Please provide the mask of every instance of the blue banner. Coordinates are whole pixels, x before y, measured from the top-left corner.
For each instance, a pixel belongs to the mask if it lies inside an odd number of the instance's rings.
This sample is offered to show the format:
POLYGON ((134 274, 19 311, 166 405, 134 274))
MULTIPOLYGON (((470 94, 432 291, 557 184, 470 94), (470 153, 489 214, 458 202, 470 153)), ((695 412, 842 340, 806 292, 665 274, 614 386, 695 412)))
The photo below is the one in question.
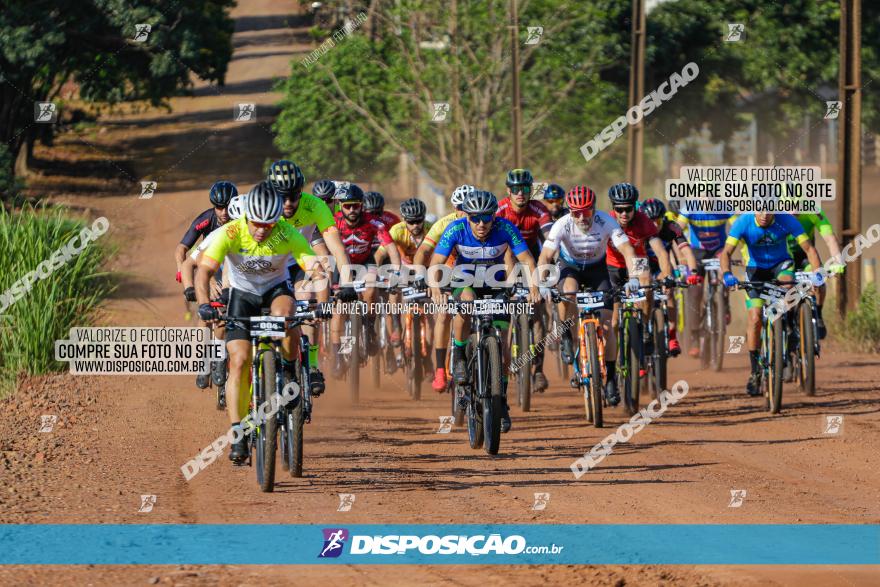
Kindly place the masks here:
POLYGON ((0 564, 436 564, 709 564, 880 565, 880 525, 429 525, 158 525, 34 525, 0 525, 0 564))

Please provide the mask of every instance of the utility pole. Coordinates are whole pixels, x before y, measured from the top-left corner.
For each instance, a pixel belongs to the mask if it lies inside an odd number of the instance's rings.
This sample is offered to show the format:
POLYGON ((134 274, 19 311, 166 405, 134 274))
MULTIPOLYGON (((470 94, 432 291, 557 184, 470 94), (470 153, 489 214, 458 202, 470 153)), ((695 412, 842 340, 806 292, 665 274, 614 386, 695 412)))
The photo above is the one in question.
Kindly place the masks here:
POLYGON ((513 22, 511 30, 512 60, 512 76, 513 92, 512 101, 513 105, 512 110, 512 125, 514 156, 514 167, 518 168, 522 167, 521 128, 521 100, 520 95, 519 72, 520 67, 519 60, 519 33, 517 0, 510 0, 510 8, 513 22))
MULTIPOLYGON (((837 224, 840 228, 842 247, 852 242, 861 229, 861 62, 860 58, 861 40, 861 0, 841 0, 840 37, 839 98, 842 102, 843 119, 839 125, 838 149, 837 224)), ((861 260, 847 265, 844 275, 844 283, 838 289, 837 309, 841 315, 855 308, 861 293, 861 260)))
MULTIPOLYGON (((631 57, 628 104, 630 108, 637 105, 644 95, 645 73, 646 19, 645 0, 633 0, 632 9, 631 57)), ((628 125, 628 140, 627 173, 630 182, 638 187, 642 187, 643 171, 644 121, 640 120, 638 125, 628 125)))

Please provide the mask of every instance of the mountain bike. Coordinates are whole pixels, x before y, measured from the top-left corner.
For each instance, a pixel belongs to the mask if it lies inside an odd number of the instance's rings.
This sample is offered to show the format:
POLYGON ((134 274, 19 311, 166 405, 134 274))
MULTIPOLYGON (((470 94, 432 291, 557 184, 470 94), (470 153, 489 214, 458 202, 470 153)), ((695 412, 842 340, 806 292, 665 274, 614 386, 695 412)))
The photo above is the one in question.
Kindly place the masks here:
POLYGON ((702 369, 709 367, 715 371, 720 371, 723 365, 728 307, 726 291, 721 280, 720 261, 717 257, 701 260, 705 271, 705 289, 703 295, 703 303, 699 341, 691 341, 699 344, 702 369))
POLYGON ((486 454, 496 455, 500 447, 501 419, 504 402, 502 387, 502 340, 497 328, 493 324, 493 316, 504 313, 504 305, 509 292, 503 291, 471 301, 450 302, 453 311, 468 313, 472 318, 471 331, 466 350, 467 369, 472 379, 464 385, 456 386, 456 396, 465 409, 470 447, 476 449, 484 447, 486 454))
MULTIPOLYGON (((653 284, 649 287, 654 290, 652 308, 647 324, 645 342, 645 359, 649 388, 652 398, 659 398, 661 392, 667 389, 667 369, 669 341, 669 294, 663 292, 664 286, 659 284, 653 284)), ((676 281, 675 290, 684 289, 688 285, 676 281)))
POLYGON ((297 360, 298 368, 293 377, 297 385, 294 398, 285 405, 279 405, 285 383, 282 365, 281 342, 289 329, 310 320, 314 320, 324 315, 310 308, 307 301, 305 307, 298 302, 294 316, 226 316, 225 320, 248 324, 252 348, 249 427, 246 432, 250 435, 251 451, 246 462, 250 466, 255 459, 257 480, 263 492, 274 491, 278 432, 281 428, 287 465, 293 476, 302 476, 302 426, 307 409, 311 412, 310 388, 308 376, 308 339, 302 336, 297 360))
POLYGON ((426 374, 430 373, 430 344, 425 323, 427 319, 421 302, 427 301, 427 292, 408 287, 401 289, 401 298, 403 302, 411 304, 411 310, 403 315, 403 349, 404 367, 408 394, 413 399, 418 401, 421 397, 421 390, 426 374))
POLYGON ((603 407, 605 406, 604 385, 606 378, 604 355, 605 349, 605 335, 601 320, 600 311, 605 308, 605 293, 601 291, 582 290, 575 294, 565 294, 553 293, 553 302, 576 303, 578 310, 577 339, 571 362, 573 374, 570 381, 573 388, 582 388, 586 418, 590 422, 597 428, 603 427, 603 407))
MULTIPOLYGON (((796 306, 789 314, 788 318, 791 326, 790 359, 794 374, 798 381, 799 389, 809 396, 815 396, 815 370, 816 360, 820 355, 820 346, 817 327, 818 313, 815 294, 811 291, 809 295, 801 296, 796 306)), ((809 272, 795 272, 795 281, 801 283, 806 282, 812 287, 814 274, 809 272)))
POLYGON ((618 389, 622 390, 625 409, 629 415, 633 415, 639 410, 640 378, 640 370, 644 356, 643 345, 644 319, 638 304, 646 300, 646 288, 640 287, 636 293, 628 294, 622 286, 614 292, 614 298, 618 305, 617 311, 618 343, 618 354, 616 366, 616 374, 618 389))
POLYGON ((765 396, 767 409, 774 414, 780 413, 782 404, 783 386, 783 373, 789 352, 789 321, 784 315, 771 321, 772 314, 768 310, 777 300, 783 299, 788 289, 782 285, 792 286, 794 282, 775 280, 764 281, 740 281, 739 288, 755 288, 761 291, 760 297, 765 301, 762 310, 762 324, 759 361, 759 386, 765 396))
MULTIPOLYGON (((532 380, 532 370, 531 365, 535 350, 533 328, 534 318, 528 313, 522 312, 512 316, 510 333, 511 363, 516 366, 514 375, 517 385, 517 402, 524 412, 529 412, 532 392, 531 386, 532 380)), ((512 287, 511 302, 525 303, 528 298, 528 290, 520 285, 512 287)))

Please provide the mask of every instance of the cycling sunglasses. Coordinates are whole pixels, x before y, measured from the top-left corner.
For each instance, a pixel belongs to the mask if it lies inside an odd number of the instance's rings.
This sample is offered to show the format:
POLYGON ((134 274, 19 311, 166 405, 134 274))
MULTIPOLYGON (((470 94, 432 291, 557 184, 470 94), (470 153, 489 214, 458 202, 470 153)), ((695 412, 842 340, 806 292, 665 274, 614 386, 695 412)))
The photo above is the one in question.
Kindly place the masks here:
POLYGON ((576 218, 591 218, 594 214, 594 210, 590 209, 591 210, 574 210, 570 211, 571 215, 576 218))
POLYGON ((347 203, 342 203, 340 207, 344 210, 351 210, 349 211, 360 210, 362 207, 362 203, 356 202, 351 202, 347 203))
POLYGON ((516 185, 509 188, 512 194, 521 193, 525 195, 530 195, 532 191, 532 186, 526 185, 516 185))
POLYGON ((477 214, 468 216, 469 221, 474 224, 490 224, 495 218, 494 214, 490 213, 484 214, 477 214))
POLYGON ((251 224, 257 229, 272 229, 276 224, 276 222, 268 223, 264 223, 253 221, 251 221, 251 224))
POLYGON ((425 219, 422 217, 423 218, 411 219, 404 219, 406 224, 413 225, 419 225, 423 223, 425 219))
POLYGON ((614 207, 614 211, 617 213, 626 214, 632 213, 634 210, 634 206, 621 206, 617 207, 614 207))

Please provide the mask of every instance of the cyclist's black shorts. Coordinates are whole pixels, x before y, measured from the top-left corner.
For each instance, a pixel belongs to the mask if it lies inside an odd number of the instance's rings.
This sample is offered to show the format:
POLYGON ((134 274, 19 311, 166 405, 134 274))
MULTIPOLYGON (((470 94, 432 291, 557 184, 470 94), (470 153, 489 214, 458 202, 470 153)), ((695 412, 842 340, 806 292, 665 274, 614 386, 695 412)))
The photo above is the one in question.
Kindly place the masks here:
MULTIPOLYGON (((229 295, 229 302, 227 308, 227 314, 231 316, 261 316, 263 308, 268 308, 277 297, 284 296, 294 297, 286 281, 278 284, 266 292, 262 296, 232 288, 229 295)), ((225 338, 227 342, 233 340, 250 340, 249 325, 236 321, 229 321, 227 325, 225 338)))
POLYGON ((696 260, 697 266, 697 273, 701 276, 705 276, 705 270, 702 261, 708 259, 718 256, 722 250, 723 246, 713 250, 709 250, 700 248, 692 248, 692 251, 696 260))
POLYGON ((616 289, 622 287, 629 279, 628 269, 624 267, 607 266, 611 287, 616 289))
POLYGON ((793 251, 792 251, 794 271, 805 271, 810 264, 806 254, 802 248, 798 247, 793 251))
MULTIPOLYGON (((786 259, 769 268, 746 267, 747 281, 767 281, 777 279, 783 273, 792 273, 794 270, 794 261, 791 259, 786 259)), ((761 289, 750 287, 746 289, 748 297, 748 307, 753 307, 756 301, 760 299, 761 289)))
MULTIPOLYGON (((562 283, 565 278, 571 277, 577 281, 579 290, 586 289, 592 291, 608 292, 612 289, 611 280, 609 274, 612 268, 606 265, 605 259, 593 264, 585 265, 578 265, 570 264, 561 259, 556 261, 560 272, 560 277, 559 282, 562 283)), ((613 302, 608 295, 605 300, 607 309, 613 308, 613 302)), ((559 291, 562 292, 562 285, 559 285, 559 291)))

